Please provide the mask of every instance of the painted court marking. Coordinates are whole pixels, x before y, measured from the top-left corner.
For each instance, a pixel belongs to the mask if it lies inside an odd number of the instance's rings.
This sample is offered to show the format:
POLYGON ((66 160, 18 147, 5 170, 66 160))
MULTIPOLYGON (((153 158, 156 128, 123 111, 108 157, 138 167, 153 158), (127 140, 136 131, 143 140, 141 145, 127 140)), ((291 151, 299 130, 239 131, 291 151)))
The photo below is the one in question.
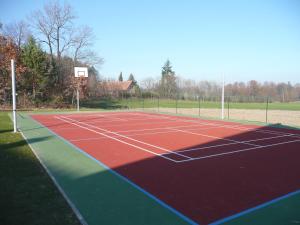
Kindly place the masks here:
MULTIPOLYGON (((192 158, 175 152, 172 152, 171 150, 158 146, 145 142, 137 140, 133 138, 131 138, 127 136, 116 133, 112 131, 107 130, 102 128, 85 123, 74 120, 72 121, 76 123, 80 123, 85 125, 99 130, 104 131, 108 133, 117 135, 117 136, 131 140, 139 143, 153 147, 161 150, 175 154, 181 156, 185 158, 192 158)), ((70 118, 64 117, 61 118, 69 119, 70 118)), ((71 118, 70 120, 72 120, 71 118)))
MULTIPOLYGON (((256 149, 269 147, 279 145, 291 143, 300 141, 300 139, 284 142, 266 145, 258 145, 250 143, 254 141, 272 139, 284 137, 289 136, 294 136, 294 134, 288 133, 284 135, 272 137, 263 138, 255 139, 244 141, 238 141, 230 139, 217 137, 209 135, 201 134, 185 130, 178 129, 174 128, 160 128, 144 129, 140 129, 137 131, 148 130, 166 129, 170 131, 189 133, 195 135, 209 137, 214 139, 225 140, 232 142, 228 143, 203 147, 174 151, 158 146, 131 138, 128 136, 145 135, 153 133, 142 134, 126 135, 126 136, 116 132, 111 131, 79 121, 63 116, 55 116, 55 118, 68 123, 76 126, 93 132, 99 134, 103 136, 102 138, 108 138, 136 148, 158 156, 176 163, 197 160, 231 154, 248 151, 256 149), (198 157, 190 157, 179 153, 207 149, 229 145, 233 145, 235 144, 247 144, 255 147, 232 151, 198 157), (134 144, 129 143, 125 141, 118 139, 117 137, 123 138, 149 146, 165 151, 167 152, 160 154, 134 144), (168 157, 165 155, 170 155, 173 154, 185 158, 181 160, 175 160, 168 157), (102 132, 95 131, 100 129, 102 132), (93 127, 95 129, 89 129, 93 127), (108 134, 114 134, 112 135, 108 134)), ((100 138, 87 138, 85 139, 72 140, 74 141, 100 139, 100 138)), ((190 125, 188 126, 176 126, 179 127, 184 127, 191 128, 199 125, 190 125)), ((205 129, 209 129, 214 127, 204 128, 205 129)), ((161 132, 153 132, 156 134, 161 132)), ((199 124, 201 128, 202 124, 199 124)), ((253 132, 255 130, 249 130, 253 132)))
MULTIPOLYGON (((82 128, 93 132, 107 137, 114 140, 122 143, 139 149, 153 154, 161 157, 174 162, 181 162, 177 160, 174 160, 161 154, 159 154, 150 150, 144 148, 127 142, 121 140, 114 137, 108 135, 104 133, 100 132, 94 130, 73 122, 66 120, 68 119, 63 119, 63 117, 54 117, 56 118, 63 121, 74 125, 82 128)), ((181 156, 185 158, 187 158, 191 159, 193 158, 177 153, 174 152, 173 154, 181 156)), ((87 125, 86 123, 85 125, 87 125)))

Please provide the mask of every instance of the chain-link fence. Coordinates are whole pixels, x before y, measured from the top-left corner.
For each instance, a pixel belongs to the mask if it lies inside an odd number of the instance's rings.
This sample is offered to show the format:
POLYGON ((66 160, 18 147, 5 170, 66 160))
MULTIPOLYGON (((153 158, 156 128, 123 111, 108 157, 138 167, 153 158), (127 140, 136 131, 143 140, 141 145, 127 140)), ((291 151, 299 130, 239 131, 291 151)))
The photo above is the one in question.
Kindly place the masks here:
MULTIPOLYGON (((220 119, 222 114, 221 99, 215 98, 210 98, 198 96, 190 99, 184 99, 179 97, 171 99, 167 98, 161 98, 158 96, 153 96, 149 97, 137 97, 115 98, 107 98, 88 100, 82 101, 81 106, 87 109, 126 110, 144 110, 177 114, 190 115, 194 116, 220 119)), ((244 98, 232 97, 226 96, 224 104, 224 119, 229 120, 235 120, 248 121, 296 126, 300 126, 300 102, 277 102, 268 97, 244 98)))

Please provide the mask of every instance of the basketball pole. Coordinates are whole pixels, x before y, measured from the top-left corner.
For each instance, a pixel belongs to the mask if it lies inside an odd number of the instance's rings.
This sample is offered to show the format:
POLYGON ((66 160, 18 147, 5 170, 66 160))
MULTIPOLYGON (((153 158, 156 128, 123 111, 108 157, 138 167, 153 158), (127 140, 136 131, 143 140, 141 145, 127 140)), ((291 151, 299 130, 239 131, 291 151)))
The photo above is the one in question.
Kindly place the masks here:
POLYGON ((77 83, 77 92, 76 90, 77 94, 77 111, 79 112, 80 111, 79 104, 79 80, 77 83))
POLYGON ((225 85, 225 81, 224 72, 222 76, 222 80, 223 78, 222 83, 222 104, 221 117, 222 121, 224 118, 224 93, 225 85))
POLYGON ((18 132, 17 131, 17 125, 16 108, 16 93, 15 76, 15 64, 13 59, 11 59, 11 64, 12 80, 12 94, 13 110, 13 123, 14 133, 18 132))

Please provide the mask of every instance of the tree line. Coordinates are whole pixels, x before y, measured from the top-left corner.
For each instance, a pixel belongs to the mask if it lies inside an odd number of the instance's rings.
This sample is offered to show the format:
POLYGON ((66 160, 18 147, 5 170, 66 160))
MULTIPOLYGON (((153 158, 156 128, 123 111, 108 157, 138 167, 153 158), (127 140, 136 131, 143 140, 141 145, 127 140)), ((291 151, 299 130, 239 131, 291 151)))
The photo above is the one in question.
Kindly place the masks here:
MULTIPOLYGON (((103 64, 103 60, 93 49, 96 38, 90 26, 76 24, 77 15, 71 5, 54 1, 45 4, 43 8, 33 12, 25 19, 18 22, 0 25, 0 105, 10 104, 11 96, 10 60, 14 58, 16 65, 18 104, 25 106, 32 106, 47 105, 59 107, 70 105, 74 102, 77 88, 80 89, 81 97, 88 98, 107 97, 108 93, 99 82, 106 82, 110 80, 101 78, 95 66, 103 64), (89 68, 89 79, 75 79, 74 74, 74 66, 84 66, 89 68)), ((158 78, 149 77, 141 81, 139 86, 132 73, 129 77, 133 82, 135 90, 133 96, 141 97, 159 96, 163 98, 170 98, 193 99, 204 98, 208 100, 220 100, 221 87, 219 82, 207 81, 197 81, 184 78, 176 74, 169 59, 162 66, 161 73, 158 78)), ((252 80, 248 82, 237 82, 230 84, 226 84, 225 89, 226 96, 238 101, 265 101, 267 97, 274 101, 287 102, 300 100, 300 84, 266 82, 262 83, 252 80)), ((121 72, 117 80, 123 81, 123 76, 121 72)))
POLYGON ((26 106, 44 104, 52 104, 57 106, 74 101, 76 89, 79 86, 83 95, 88 95, 95 92, 96 84, 99 78, 95 65, 101 64, 104 60, 97 55, 93 49, 93 44, 96 38, 91 28, 85 25, 76 26, 76 14, 73 8, 67 3, 64 4, 54 1, 45 4, 43 8, 35 11, 28 15, 28 18, 18 22, 6 24, 0 24, 0 101, 1 105, 10 102, 11 95, 10 64, 11 59, 15 59, 16 65, 18 103, 26 106), (79 81, 74 78, 74 66, 85 66, 89 68, 89 80, 83 79, 79 81))
MULTIPOLYGON (((197 81, 177 76, 173 70, 169 60, 168 59, 162 68, 161 76, 155 79, 151 77, 144 79, 141 83, 142 90, 146 96, 158 96, 166 98, 194 99, 203 98, 210 100, 220 100, 222 87, 220 82, 210 81, 197 81)), ((261 83, 255 80, 252 80, 247 82, 238 82, 230 83, 225 85, 225 96, 233 101, 244 102, 257 102, 266 101, 267 97, 271 101, 279 101, 281 102, 300 101, 300 83, 292 85, 290 82, 285 83, 281 82, 277 83, 273 82, 267 82, 261 83)))

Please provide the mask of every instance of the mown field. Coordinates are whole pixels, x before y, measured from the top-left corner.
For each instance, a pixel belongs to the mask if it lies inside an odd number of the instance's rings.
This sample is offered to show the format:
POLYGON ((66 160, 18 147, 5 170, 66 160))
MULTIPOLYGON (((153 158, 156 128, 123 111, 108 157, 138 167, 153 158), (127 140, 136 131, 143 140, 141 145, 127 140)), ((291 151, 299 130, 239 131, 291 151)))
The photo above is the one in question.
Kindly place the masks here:
MULTIPOLYGON (((200 101, 184 100, 178 100, 178 101, 170 99, 144 99, 132 98, 130 99, 105 99, 89 101, 83 101, 81 106, 88 108, 116 109, 121 108, 154 108, 158 107, 167 108, 198 108, 200 104, 200 108, 221 108, 221 103, 212 101, 200 101)), ((229 107, 229 108, 234 109, 266 109, 268 103, 264 102, 252 102, 248 103, 233 102, 229 102, 229 107)), ((275 102, 270 102, 268 105, 268 109, 273 110, 296 110, 294 111, 300 110, 300 102, 291 102, 287 103, 275 102)), ((228 102, 225 102, 225 108, 228 108, 228 102)))

